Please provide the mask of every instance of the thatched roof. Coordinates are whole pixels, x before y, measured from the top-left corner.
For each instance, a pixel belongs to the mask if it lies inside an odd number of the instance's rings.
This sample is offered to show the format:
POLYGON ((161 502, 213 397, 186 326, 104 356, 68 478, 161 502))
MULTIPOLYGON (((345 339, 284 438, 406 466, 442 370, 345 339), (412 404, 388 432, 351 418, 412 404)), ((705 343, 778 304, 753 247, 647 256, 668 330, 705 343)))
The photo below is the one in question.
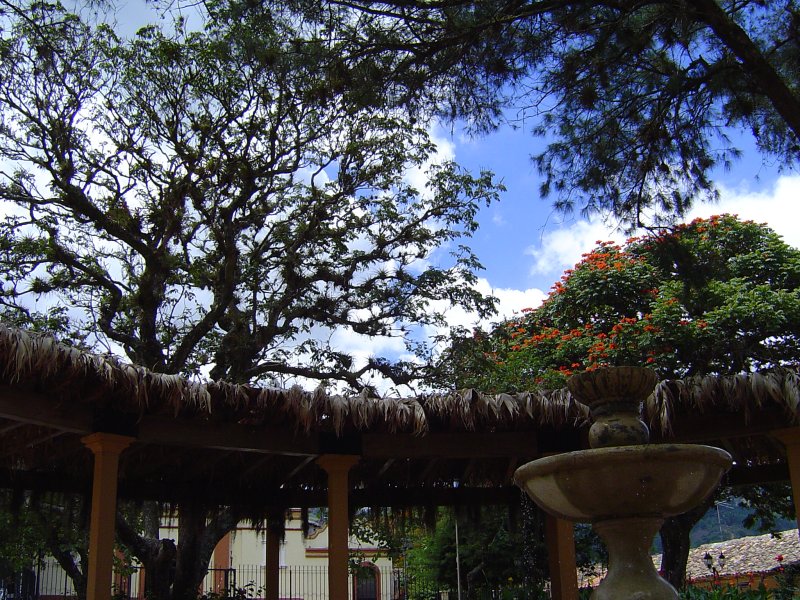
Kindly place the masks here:
POLYGON ((141 414, 168 414, 176 418, 219 419, 255 425, 287 425, 299 432, 331 430, 338 434, 352 430, 422 435, 432 430, 473 431, 526 428, 535 425, 561 426, 586 421, 587 409, 574 401, 565 389, 548 393, 535 392, 490 395, 471 390, 404 398, 375 398, 363 394, 344 396, 319 390, 307 391, 296 386, 288 389, 264 388, 218 382, 197 383, 179 376, 152 372, 142 367, 125 363, 115 356, 91 354, 58 343, 51 337, 0 325, 0 384, 26 387, 58 397, 62 402, 75 401, 141 414))
POLYGON ((675 417, 689 414, 702 415, 724 412, 741 414, 748 423, 765 409, 777 409, 784 412, 788 424, 797 423, 800 412, 800 375, 794 370, 775 370, 767 372, 756 372, 723 377, 711 376, 691 377, 680 380, 667 380, 659 382, 644 407, 645 415, 651 426, 665 434, 672 433, 675 417))
MULTIPOLYGON (((117 357, 88 353, 57 343, 52 337, 0 326, 0 485, 70 487, 88 482, 91 456, 79 439, 90 431, 103 430, 131 435, 138 441, 122 458, 121 493, 156 497, 194 493, 198 484, 211 489, 221 501, 246 494, 272 498, 275 503, 307 504, 318 501, 299 497, 322 493, 327 481, 313 459, 323 453, 353 453, 362 457, 351 478, 367 503, 444 501, 443 493, 459 480, 461 496, 477 489, 476 501, 497 500, 515 492, 510 479, 516 467, 542 454, 586 447, 587 410, 564 390, 491 395, 469 390, 404 398, 372 398, 363 394, 347 396, 295 388, 279 389, 214 382, 198 382, 124 363, 117 357)), ((799 393, 798 374, 788 372, 735 377, 661 382, 645 407, 645 417, 658 439, 702 441, 736 450, 741 464, 782 464, 782 446, 764 434, 773 427, 796 423, 799 393), (727 424, 725 430, 708 426, 711 422, 727 424)))

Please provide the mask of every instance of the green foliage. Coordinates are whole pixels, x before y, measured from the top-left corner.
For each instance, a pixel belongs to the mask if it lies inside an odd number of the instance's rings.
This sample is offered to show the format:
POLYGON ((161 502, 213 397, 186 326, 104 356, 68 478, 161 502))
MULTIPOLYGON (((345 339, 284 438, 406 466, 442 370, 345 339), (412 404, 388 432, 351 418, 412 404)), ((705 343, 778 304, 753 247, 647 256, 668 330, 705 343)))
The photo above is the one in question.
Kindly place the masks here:
POLYGON ((776 577, 778 583, 778 587, 773 596, 775 600, 791 600, 797 597, 800 592, 800 568, 795 564, 785 567, 781 567, 776 577))
POLYGON ((198 600, 249 600, 255 598, 263 598, 265 594, 264 588, 257 586, 252 581, 242 586, 220 592, 207 592, 198 596, 198 600))
MULTIPOLYGON (((443 323, 441 304, 491 314, 494 301, 474 291, 478 260, 463 242, 476 230, 476 212, 502 190, 488 173, 470 175, 451 162, 435 163, 428 130, 397 109, 375 110, 380 95, 350 86, 316 35, 292 14, 252 3, 236 7, 209 1, 206 21, 187 23, 178 10, 165 12, 167 26, 151 25, 125 38, 114 30, 107 15, 78 10, 50 0, 0 1, 0 200, 4 216, 0 225, 0 315, 15 325, 43 329, 84 348, 117 353, 156 372, 280 385, 294 379, 357 389, 372 388, 375 377, 411 384, 425 374, 418 361, 375 357, 360 363, 335 344, 336 334, 414 341, 410 329, 443 323), (412 169, 428 174, 424 189, 416 189, 407 175, 412 169)), ((197 590, 216 540, 239 520, 231 509, 206 512, 182 505, 181 524, 187 528, 176 546, 157 539, 158 528, 127 517, 117 530, 148 571, 147 592, 154 598, 191 596, 197 590), (173 553, 180 567, 168 582, 173 553)), ((367 56, 360 64, 359 81, 365 82, 384 67, 367 56)), ((80 539, 63 545, 65 562, 86 549, 80 539)))
POLYGON ((25 569, 34 567, 41 548, 44 546, 44 536, 42 531, 35 520, 25 508, 13 499, 10 490, 0 490, 0 555, 0 581, 25 569))
POLYGON ((417 517, 416 526, 408 527, 413 521, 407 521, 401 551, 395 560, 407 567, 407 573, 410 578, 409 589, 425 589, 424 582, 435 582, 442 589, 449 589, 453 594, 457 588, 456 570, 456 522, 458 531, 458 551, 462 591, 466 597, 479 598, 491 592, 509 598, 538 598, 548 577, 546 554, 543 535, 543 515, 527 498, 514 518, 510 516, 507 507, 482 507, 469 513, 441 508, 437 510, 435 520, 427 530, 417 517))
POLYGON ((350 534, 363 542, 376 545, 389 558, 397 565, 402 565, 407 558, 407 553, 412 546, 414 540, 425 534, 424 515, 419 511, 411 509, 403 510, 384 508, 375 508, 371 509, 363 509, 355 514, 350 521, 350 534))
MULTIPOLYGON (((684 213, 694 200, 717 197, 711 176, 714 167, 728 167, 740 157, 737 138, 750 131, 761 154, 785 165, 797 164, 800 153, 800 98, 797 93, 800 50, 796 29, 800 11, 796 1, 766 2, 755 0, 732 2, 666 0, 641 3, 563 1, 548 3, 507 0, 467 0, 452 2, 354 0, 350 2, 311 3, 307 19, 323 33, 336 31, 334 47, 341 57, 338 72, 356 73, 367 55, 381 61, 385 69, 366 89, 382 86, 388 98, 412 110, 463 122, 480 132, 497 126, 507 118, 546 140, 548 147, 534 158, 543 179, 540 194, 554 196, 557 209, 612 212, 634 227, 650 215, 652 207, 669 215, 684 213)), ((289 3, 301 10, 309 3, 297 1, 289 3)), ((352 77, 349 83, 357 87, 360 81, 352 77)))
POLYGON ((59 565, 72 580, 78 597, 85 597, 87 554, 88 540, 87 529, 88 509, 81 496, 57 494, 26 494, 9 490, 0 490, 0 577, 13 576, 24 571, 31 571, 44 554, 54 557, 59 565))
MULTIPOLYGON (((793 518, 794 512, 790 486, 785 483, 740 487, 729 490, 692 528, 690 538, 691 547, 769 532, 779 532, 795 528, 797 523, 793 518)), ((655 553, 661 552, 660 539, 656 538, 655 553)))
MULTIPOLYGON (((680 378, 693 375, 724 374, 797 366, 800 359, 800 252, 790 247, 765 226, 724 215, 692 222, 629 241, 623 246, 601 242, 557 282, 543 304, 497 326, 490 332, 457 333, 441 362, 447 377, 459 387, 475 387, 492 393, 562 387, 571 374, 611 365, 649 365, 663 378, 680 378)), ((738 491, 754 522, 772 530, 776 515, 792 515, 791 496, 782 490, 754 487, 738 491)))
POLYGON ((433 146, 425 129, 412 123, 402 112, 358 105, 344 89, 319 90, 321 62, 330 61, 291 15, 256 6, 191 29, 177 16, 172 31, 150 25, 126 40, 106 25, 89 23, 56 2, 35 2, 3 12, 3 50, 8 58, 0 63, 0 161, 9 166, 0 173, 0 198, 7 216, 0 225, 1 305, 15 323, 35 324, 34 301, 71 307, 53 326, 93 348, 123 350, 129 359, 157 371, 197 376, 211 367, 211 377, 239 382, 282 382, 294 376, 364 388, 378 375, 404 385, 423 374, 415 361, 392 362, 379 357, 361 365, 330 341, 336 331, 389 339, 403 337, 410 329, 443 323, 443 312, 432 307, 438 300, 489 315, 494 303, 473 290, 478 260, 461 241, 475 232, 478 207, 495 199, 500 189, 486 172, 473 177, 448 161, 431 165, 433 146), (410 169, 427 170, 427 189, 415 189, 405 176, 410 169))
POLYGON ((743 590, 736 587, 726 585, 709 588, 710 589, 689 586, 681 592, 681 599, 686 600, 766 600, 772 597, 766 590, 762 588, 755 590, 745 589, 743 590))
MULTIPOLYGON (((743 521, 745 527, 755 528, 760 531, 773 532, 780 530, 779 523, 780 518, 787 519, 794 519, 795 513, 791 485, 788 481, 756 486, 749 486, 740 490, 742 496, 739 502, 739 506, 747 510, 747 515, 743 521)), ((794 527, 797 521, 791 525, 794 527)))
POLYGON ((693 222, 641 238, 631 239, 624 247, 602 242, 559 281, 541 306, 496 326, 489 335, 478 332, 456 338, 445 360, 453 361, 457 385, 495 391, 525 390, 535 386, 560 387, 571 374, 608 365, 637 364, 653 366, 664 379, 706 374, 724 374, 797 365, 800 315, 800 254, 765 226, 723 215, 693 222))
POLYGON ((436 511, 434 521, 422 511, 369 510, 358 514, 351 524, 351 533, 362 539, 376 543, 394 562, 394 566, 404 566, 409 596, 416 598, 432 597, 436 590, 456 590, 456 520, 458 524, 458 550, 463 594, 471 598, 481 598, 490 593, 509 599, 538 598, 547 575, 542 534, 541 513, 527 500, 519 517, 511 520, 507 508, 485 507, 469 514, 441 508, 436 511))

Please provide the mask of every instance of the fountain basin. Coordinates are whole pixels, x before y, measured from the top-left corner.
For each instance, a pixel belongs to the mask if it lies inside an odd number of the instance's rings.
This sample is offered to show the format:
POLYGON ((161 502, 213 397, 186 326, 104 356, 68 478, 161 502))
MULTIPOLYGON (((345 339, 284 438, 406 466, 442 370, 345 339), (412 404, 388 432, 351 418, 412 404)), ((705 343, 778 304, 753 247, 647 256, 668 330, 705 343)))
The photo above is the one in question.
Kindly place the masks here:
POLYGON ((551 514, 572 521, 593 523, 605 520, 634 517, 667 517, 683 513, 700 503, 712 492, 731 465, 731 456, 723 450, 709 446, 682 444, 659 444, 598 448, 542 458, 526 464, 516 470, 514 480, 538 505, 551 514))

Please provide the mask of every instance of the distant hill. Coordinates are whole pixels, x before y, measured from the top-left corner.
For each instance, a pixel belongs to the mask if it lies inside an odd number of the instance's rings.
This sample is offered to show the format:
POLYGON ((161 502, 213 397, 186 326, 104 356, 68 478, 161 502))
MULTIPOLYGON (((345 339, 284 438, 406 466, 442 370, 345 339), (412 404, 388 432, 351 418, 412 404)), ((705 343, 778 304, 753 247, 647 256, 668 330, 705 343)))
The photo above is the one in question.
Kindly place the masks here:
MULTIPOLYGON (((742 524, 748 513, 747 509, 739 506, 735 499, 730 502, 720 503, 710 509, 702 519, 693 527, 690 538, 692 548, 703 544, 717 542, 766 533, 755 529, 748 529, 742 524)), ((796 528, 797 522, 787 519, 777 519, 776 531, 781 531, 796 528)))
MULTIPOLYGON (((748 509, 738 506, 738 500, 734 499, 729 502, 720 503, 711 508, 706 514, 693 528, 690 535, 691 544, 692 548, 705 544, 729 540, 766 533, 755 529, 748 529, 742 524, 748 513, 748 509)), ((796 528, 797 522, 787 519, 778 519, 776 530, 781 531, 796 528)), ((661 539, 657 535, 654 540, 653 550, 656 554, 661 552, 661 539)))

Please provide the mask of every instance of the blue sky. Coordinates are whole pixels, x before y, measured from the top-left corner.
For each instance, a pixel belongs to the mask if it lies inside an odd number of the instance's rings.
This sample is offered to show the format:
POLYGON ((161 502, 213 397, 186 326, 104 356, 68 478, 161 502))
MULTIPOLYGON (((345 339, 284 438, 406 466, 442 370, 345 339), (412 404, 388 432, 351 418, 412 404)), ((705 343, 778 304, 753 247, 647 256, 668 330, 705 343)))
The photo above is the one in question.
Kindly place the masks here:
MULTIPOLYGON (((538 194, 539 176, 529 157, 541 150, 541 142, 523 131, 502 128, 492 135, 472 138, 439 127, 432 131, 438 146, 440 159, 451 159, 473 172, 485 169, 492 170, 507 188, 500 201, 482 210, 479 215, 480 228, 469 243, 485 267, 481 273, 478 288, 497 297, 499 314, 491 320, 479 322, 474 314, 442 305, 450 326, 490 328, 492 322, 518 314, 523 308, 539 305, 555 282, 600 240, 624 241, 629 236, 599 216, 589 222, 578 215, 565 217, 554 212, 549 199, 542 199, 538 194)), ((800 174, 796 169, 781 174, 775 165, 765 164, 745 135, 740 137, 743 156, 730 171, 718 170, 714 178, 721 192, 720 202, 713 204, 698 204, 685 220, 723 213, 737 214, 741 218, 767 223, 794 246, 800 247, 800 174)), ((410 358, 405 352, 401 340, 367 338, 348 331, 338 331, 333 338, 334 343, 353 354, 358 363, 373 355, 410 358)), ((372 380, 382 392, 406 394, 408 389, 393 390, 384 382, 372 380)), ((426 328, 419 334, 431 336, 442 333, 441 329, 426 328)))
MULTIPOLYGON (((480 212, 480 227, 471 244, 485 268, 481 275, 501 301, 501 311, 505 316, 525 306, 535 306, 563 272, 580 260, 581 254, 590 251, 597 240, 624 240, 627 236, 599 216, 588 222, 579 215, 563 216, 553 211, 550 200, 538 195, 539 176, 529 156, 542 149, 542 142, 524 131, 502 128, 494 134, 471 139, 439 130, 434 134, 443 153, 470 170, 490 169, 503 181, 507 189, 499 202, 480 212)), ((800 214, 800 173, 795 169, 781 173, 775 164, 766 164, 747 136, 738 136, 744 155, 730 171, 718 170, 713 177, 721 192, 720 203, 697 205, 686 219, 726 212, 737 214, 742 218, 765 222, 781 234, 788 243, 800 247, 800 231, 797 225, 800 214)))

